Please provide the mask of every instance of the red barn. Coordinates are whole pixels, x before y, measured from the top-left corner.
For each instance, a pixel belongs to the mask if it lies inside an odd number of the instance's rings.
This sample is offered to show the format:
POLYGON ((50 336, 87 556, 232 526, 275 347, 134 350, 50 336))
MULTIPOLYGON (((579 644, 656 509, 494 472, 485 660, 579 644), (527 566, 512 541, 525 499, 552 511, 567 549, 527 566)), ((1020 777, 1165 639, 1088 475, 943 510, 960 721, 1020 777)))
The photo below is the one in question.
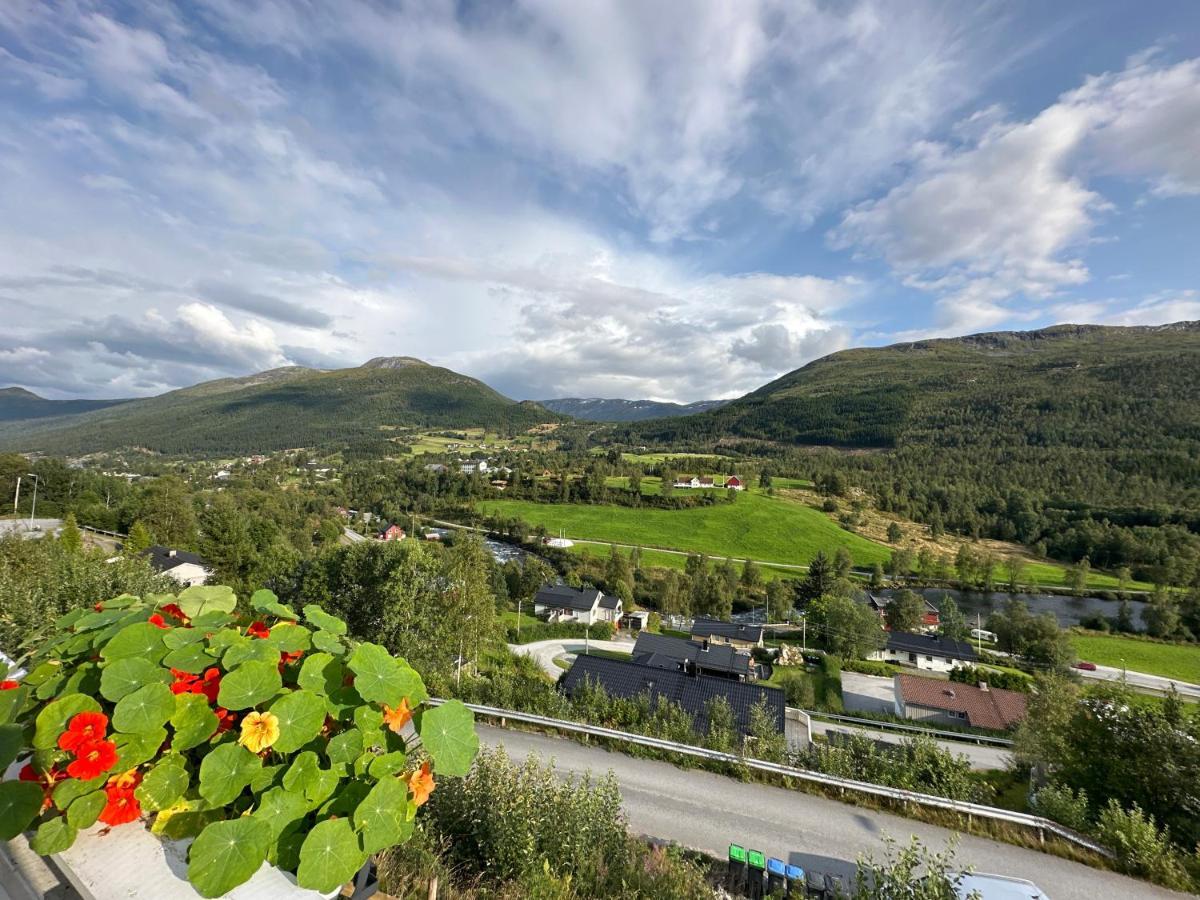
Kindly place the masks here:
POLYGON ((742 480, 736 476, 729 476, 726 481, 724 487, 728 489, 741 490, 745 489, 742 480))
POLYGON ((384 542, 402 540, 405 538, 406 534, 403 528, 397 524, 391 524, 376 534, 376 539, 384 542))

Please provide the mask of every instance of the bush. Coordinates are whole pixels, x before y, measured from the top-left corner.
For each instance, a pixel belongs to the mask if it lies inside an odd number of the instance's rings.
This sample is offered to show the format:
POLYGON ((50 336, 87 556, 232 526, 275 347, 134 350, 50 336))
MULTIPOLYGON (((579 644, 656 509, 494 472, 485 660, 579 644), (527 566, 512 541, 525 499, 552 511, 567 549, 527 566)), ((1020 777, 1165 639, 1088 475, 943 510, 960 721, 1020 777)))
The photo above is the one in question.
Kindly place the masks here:
POLYGON ((821 667, 823 674, 827 677, 840 679, 843 664, 841 658, 835 655, 827 654, 822 659, 821 667))
POLYGON ((972 666, 957 666, 949 672, 949 680, 966 684, 977 685, 982 682, 987 684, 991 687, 1027 693, 1031 691, 1033 684, 1033 677, 1017 672, 987 670, 972 666))
POLYGON ((841 668, 851 672, 882 677, 892 677, 896 671, 896 665, 887 662, 870 660, 850 659, 841 664, 841 668))
MULTIPOLYGON (((606 622, 599 622, 588 626, 578 623, 544 623, 524 625, 520 628, 519 642, 523 644, 552 639, 582 639, 586 635, 592 640, 611 640, 614 633, 613 624, 606 622)), ((517 629, 513 626, 507 629, 507 639, 509 643, 518 643, 517 629)))
POLYGON ((1038 813, 1078 832, 1086 833, 1090 826, 1090 814, 1087 793, 1081 790, 1075 793, 1070 787, 1051 784, 1038 791, 1033 797, 1032 804, 1038 813))
POLYGON ((1095 834, 1098 840, 1114 852, 1123 870, 1131 874, 1138 875, 1168 886, 1188 890, 1194 887, 1179 856, 1166 831, 1159 829, 1153 817, 1146 815, 1136 803, 1129 810, 1123 809, 1115 799, 1110 800, 1097 819, 1095 834))

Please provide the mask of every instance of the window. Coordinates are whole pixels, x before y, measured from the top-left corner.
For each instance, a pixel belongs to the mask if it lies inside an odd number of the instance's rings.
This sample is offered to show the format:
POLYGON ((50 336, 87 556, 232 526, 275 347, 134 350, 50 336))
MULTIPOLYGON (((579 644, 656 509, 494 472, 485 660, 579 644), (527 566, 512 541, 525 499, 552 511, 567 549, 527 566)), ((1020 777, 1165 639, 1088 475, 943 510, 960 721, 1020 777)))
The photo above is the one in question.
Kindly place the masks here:
POLYGON ((927 655, 925 658, 926 662, 928 662, 932 663, 933 661, 933 657, 927 655))

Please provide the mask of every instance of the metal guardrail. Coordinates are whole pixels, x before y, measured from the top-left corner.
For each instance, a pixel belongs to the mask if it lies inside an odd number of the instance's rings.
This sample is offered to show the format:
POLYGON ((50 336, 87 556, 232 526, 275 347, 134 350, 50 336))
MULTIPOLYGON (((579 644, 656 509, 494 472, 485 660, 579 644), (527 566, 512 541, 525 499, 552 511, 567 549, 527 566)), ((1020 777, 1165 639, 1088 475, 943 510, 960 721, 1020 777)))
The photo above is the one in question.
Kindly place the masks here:
MULTIPOLYGON (((1028 814, 835 776, 790 766, 588 724, 555 719, 539 715, 473 704, 465 704, 476 714, 496 719, 516 721, 562 731, 625 742, 673 753, 719 762, 741 765, 764 772, 900 802, 947 810, 968 816, 1010 823, 1036 830, 1040 837, 1048 832, 1076 845, 1109 858, 1113 857, 1112 852, 1089 838, 1046 818, 1028 814)), ((433 697, 429 702, 436 705, 446 701, 433 697)))
POLYGON ((999 746, 1012 746, 1014 742, 1009 739, 969 733, 925 728, 882 720, 874 720, 810 710, 803 710, 812 718, 853 724, 857 726, 868 727, 880 730, 891 730, 935 736, 941 738, 969 743, 984 744, 999 746))

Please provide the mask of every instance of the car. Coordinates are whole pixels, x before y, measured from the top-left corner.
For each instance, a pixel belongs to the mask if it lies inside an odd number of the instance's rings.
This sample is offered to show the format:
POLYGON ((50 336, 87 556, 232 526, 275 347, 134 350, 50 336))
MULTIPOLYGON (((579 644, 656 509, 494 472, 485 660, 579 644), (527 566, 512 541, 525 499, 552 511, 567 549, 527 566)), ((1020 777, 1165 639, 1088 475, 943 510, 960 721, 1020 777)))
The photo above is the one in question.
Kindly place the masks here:
POLYGON ((1087 661, 1079 661, 1073 664, 1074 668, 1087 671, 1097 671, 1097 666, 1095 663, 1087 661))
POLYGON ((992 874, 972 873, 962 873, 956 887, 960 900, 974 897, 980 900, 1049 900, 1048 895, 1032 882, 1024 879, 992 874))

